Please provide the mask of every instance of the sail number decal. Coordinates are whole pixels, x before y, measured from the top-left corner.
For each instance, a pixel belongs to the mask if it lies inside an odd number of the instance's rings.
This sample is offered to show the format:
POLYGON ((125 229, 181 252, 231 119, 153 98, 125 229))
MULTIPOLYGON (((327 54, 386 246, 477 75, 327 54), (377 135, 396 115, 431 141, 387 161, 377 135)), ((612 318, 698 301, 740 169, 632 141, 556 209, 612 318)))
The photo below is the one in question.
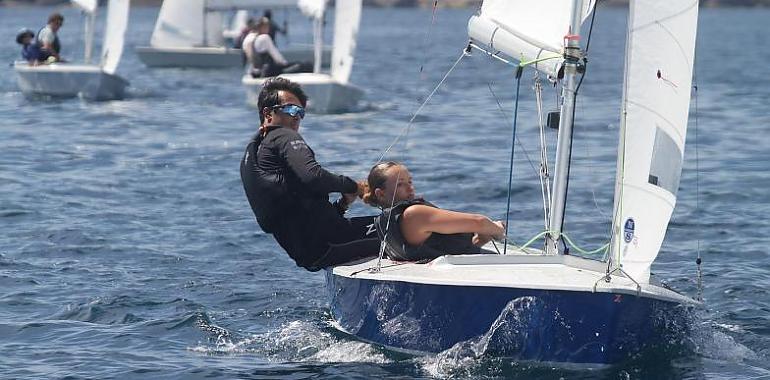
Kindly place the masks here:
POLYGON ((634 236, 635 226, 635 222, 633 218, 629 218, 625 221, 624 226, 624 242, 629 243, 633 240, 634 236))

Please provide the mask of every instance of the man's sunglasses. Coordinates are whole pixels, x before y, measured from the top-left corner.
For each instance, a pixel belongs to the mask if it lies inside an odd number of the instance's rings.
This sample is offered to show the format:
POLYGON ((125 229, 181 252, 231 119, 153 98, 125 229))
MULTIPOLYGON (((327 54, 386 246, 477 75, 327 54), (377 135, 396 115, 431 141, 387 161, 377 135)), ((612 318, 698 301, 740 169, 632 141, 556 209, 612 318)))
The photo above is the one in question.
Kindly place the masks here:
POLYGON ((301 106, 293 104, 287 104, 283 105, 276 105, 272 107, 273 110, 277 110, 292 117, 297 117, 298 115, 301 120, 305 117, 305 109, 301 106))

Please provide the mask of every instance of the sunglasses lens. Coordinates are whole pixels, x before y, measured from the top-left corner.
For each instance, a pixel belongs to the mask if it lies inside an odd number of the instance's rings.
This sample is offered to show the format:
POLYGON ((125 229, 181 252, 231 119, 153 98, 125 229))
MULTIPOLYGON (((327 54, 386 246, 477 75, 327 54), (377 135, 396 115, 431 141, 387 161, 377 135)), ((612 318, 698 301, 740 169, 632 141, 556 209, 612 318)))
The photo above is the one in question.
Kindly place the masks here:
POLYGON ((305 110, 301 107, 296 105, 289 105, 284 107, 284 112, 288 114, 293 117, 299 116, 300 118, 304 118, 305 114, 305 110))

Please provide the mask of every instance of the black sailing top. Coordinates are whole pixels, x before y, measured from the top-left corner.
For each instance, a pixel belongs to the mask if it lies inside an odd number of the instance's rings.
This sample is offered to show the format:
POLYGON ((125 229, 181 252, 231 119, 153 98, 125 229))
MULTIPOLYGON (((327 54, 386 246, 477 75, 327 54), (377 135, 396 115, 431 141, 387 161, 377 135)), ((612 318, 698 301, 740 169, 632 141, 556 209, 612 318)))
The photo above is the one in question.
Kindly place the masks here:
POLYGON ((324 169, 315 159, 315 154, 298 132, 289 128, 277 126, 268 126, 266 134, 257 133, 249 144, 241 162, 241 176, 247 197, 258 222, 263 231, 273 234, 281 245, 301 267, 309 263, 324 252, 313 252, 313 248, 304 247, 296 243, 308 239, 307 233, 311 232, 314 220, 318 225, 329 218, 342 218, 342 210, 330 204, 328 195, 333 192, 352 193, 357 192, 357 184, 349 177, 332 173, 324 169), (304 228, 299 228, 298 224, 302 224, 304 228))

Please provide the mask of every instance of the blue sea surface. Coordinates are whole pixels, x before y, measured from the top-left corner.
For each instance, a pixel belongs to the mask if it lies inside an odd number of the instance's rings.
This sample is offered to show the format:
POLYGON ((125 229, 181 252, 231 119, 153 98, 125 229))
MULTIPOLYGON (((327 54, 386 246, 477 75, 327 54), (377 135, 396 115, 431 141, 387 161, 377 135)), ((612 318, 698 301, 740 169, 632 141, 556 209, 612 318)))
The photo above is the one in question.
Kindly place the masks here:
MULTIPOLYGON (((361 342, 335 329, 327 309, 323 273, 309 273, 295 266, 273 239, 258 228, 244 195, 238 169, 242 152, 258 124, 257 112, 246 105, 240 70, 147 69, 138 59, 133 48, 148 44, 158 8, 132 8, 125 52, 118 73, 130 81, 129 96, 122 101, 92 102, 76 99, 26 99, 18 90, 10 63, 19 55, 14 36, 20 27, 40 28, 53 8, 0 8, 0 146, 0 379, 363 379, 450 378, 473 379, 519 378, 612 379, 770 379, 770 258, 767 247, 770 234, 770 151, 766 36, 762 33, 770 16, 768 9, 702 9, 700 18, 693 107, 677 208, 653 272, 660 280, 691 297, 697 294, 695 258, 702 255, 705 308, 695 315, 693 333, 664 355, 646 354, 607 368, 578 368, 463 355, 406 356, 361 342)), ((300 130, 325 168, 361 179, 397 137, 405 132, 385 157, 409 163, 417 191, 444 208, 478 212, 503 220, 505 212, 515 83, 513 68, 479 53, 463 58, 411 125, 409 121, 421 103, 460 57, 467 43, 466 24, 474 9, 364 9, 351 81, 367 91, 362 112, 337 115, 308 114, 300 130)), ((600 7, 591 39, 588 72, 578 102, 566 231, 578 245, 591 249, 605 244, 612 207, 619 119, 626 9, 600 7)), ((538 133, 531 70, 522 79, 512 199, 511 236, 520 244, 543 230, 542 203, 537 175, 538 133)), ((80 58, 83 28, 80 15, 72 8, 59 8, 67 18, 60 34, 66 58, 80 58)), ((309 26, 299 14, 290 12, 290 41, 306 41, 309 26)), ((556 107, 556 94, 548 87, 544 100, 547 111, 556 107)), ((357 203, 350 212, 355 215, 372 214, 374 210, 357 203)))

